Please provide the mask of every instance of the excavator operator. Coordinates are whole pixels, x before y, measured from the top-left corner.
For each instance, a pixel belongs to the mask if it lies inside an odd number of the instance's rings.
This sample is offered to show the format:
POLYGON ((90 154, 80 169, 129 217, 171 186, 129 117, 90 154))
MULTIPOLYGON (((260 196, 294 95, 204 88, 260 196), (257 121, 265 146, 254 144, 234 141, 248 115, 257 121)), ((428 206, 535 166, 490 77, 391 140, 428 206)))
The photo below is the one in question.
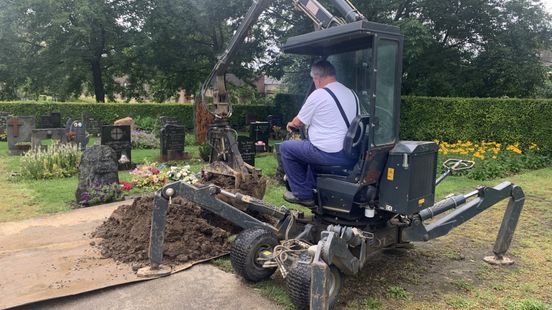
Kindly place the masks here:
POLYGON ((312 64, 310 74, 316 89, 309 95, 297 116, 287 124, 287 130, 308 128, 308 140, 292 140, 284 141, 280 146, 280 154, 283 168, 291 191, 284 192, 284 199, 291 203, 301 204, 310 207, 314 207, 313 190, 315 183, 315 175, 311 165, 338 166, 350 166, 354 164, 353 160, 347 157, 343 151, 343 142, 350 123, 359 112, 359 100, 354 91, 337 81, 335 68, 329 61, 323 60, 312 64))

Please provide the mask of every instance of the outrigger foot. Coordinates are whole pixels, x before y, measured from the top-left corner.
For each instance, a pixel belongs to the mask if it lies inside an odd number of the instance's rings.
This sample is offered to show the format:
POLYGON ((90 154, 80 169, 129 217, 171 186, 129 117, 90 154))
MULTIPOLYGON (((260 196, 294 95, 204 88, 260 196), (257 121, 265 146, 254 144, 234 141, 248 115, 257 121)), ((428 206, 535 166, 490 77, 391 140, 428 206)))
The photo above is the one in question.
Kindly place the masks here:
POLYGON ((164 265, 160 265, 157 267, 151 267, 151 266, 140 268, 137 272, 137 276, 143 278, 154 278, 167 276, 171 274, 172 269, 170 266, 164 265))
POLYGON ((484 261, 492 265, 500 265, 498 266, 510 265, 514 264, 514 260, 504 256, 498 256, 495 255, 491 256, 487 256, 483 258, 484 261))

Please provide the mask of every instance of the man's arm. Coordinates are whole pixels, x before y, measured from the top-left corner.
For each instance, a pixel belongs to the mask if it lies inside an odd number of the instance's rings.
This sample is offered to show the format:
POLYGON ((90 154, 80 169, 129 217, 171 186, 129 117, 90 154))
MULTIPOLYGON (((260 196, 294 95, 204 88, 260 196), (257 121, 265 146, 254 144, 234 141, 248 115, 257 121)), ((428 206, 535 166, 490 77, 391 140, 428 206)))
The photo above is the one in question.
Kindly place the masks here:
POLYGON ((295 117, 294 117, 292 121, 288 122, 287 126, 286 127, 289 132, 291 132, 293 128, 304 128, 305 126, 305 125, 297 116, 295 117))

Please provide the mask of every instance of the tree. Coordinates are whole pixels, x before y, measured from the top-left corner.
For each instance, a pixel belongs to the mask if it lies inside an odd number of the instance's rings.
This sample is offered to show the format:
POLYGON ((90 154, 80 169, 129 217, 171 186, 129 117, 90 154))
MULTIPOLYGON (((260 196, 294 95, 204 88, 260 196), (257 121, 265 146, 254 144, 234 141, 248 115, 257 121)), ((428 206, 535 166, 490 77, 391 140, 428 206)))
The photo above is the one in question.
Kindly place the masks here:
POLYGON ((97 102, 104 102, 108 90, 108 96, 113 97, 114 82, 110 74, 118 52, 124 44, 124 27, 118 21, 124 8, 129 5, 129 1, 77 0, 49 1, 41 0, 25 0, 6 3, 6 13, 2 22, 13 22, 17 31, 15 41, 25 46, 19 49, 20 63, 27 67, 28 90, 34 93, 47 92, 62 100, 79 95, 83 92, 83 86, 88 85, 92 89, 97 102), (12 20, 6 21, 6 16, 12 20))

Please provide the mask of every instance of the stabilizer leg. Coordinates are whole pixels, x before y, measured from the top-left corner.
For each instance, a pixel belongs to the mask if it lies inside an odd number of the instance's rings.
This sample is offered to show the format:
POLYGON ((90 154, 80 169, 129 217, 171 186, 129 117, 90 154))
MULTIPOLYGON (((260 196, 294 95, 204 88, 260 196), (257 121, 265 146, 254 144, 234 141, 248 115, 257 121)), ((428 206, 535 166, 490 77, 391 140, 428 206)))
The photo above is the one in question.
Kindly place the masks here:
POLYGON ((141 277, 157 277, 169 275, 171 271, 171 268, 167 266, 161 265, 163 254, 164 231, 166 222, 166 215, 169 205, 169 199, 162 194, 167 192, 166 187, 157 191, 154 201, 152 216, 150 235, 149 255, 150 261, 150 266, 139 269, 137 275, 141 277))
POLYGON ((494 256, 488 256, 484 258, 484 261, 490 264, 497 265, 508 265, 513 263, 514 261, 504 256, 510 245, 524 204, 525 198, 523 191, 521 187, 513 185, 511 193, 511 197, 508 204, 493 250, 494 256))

